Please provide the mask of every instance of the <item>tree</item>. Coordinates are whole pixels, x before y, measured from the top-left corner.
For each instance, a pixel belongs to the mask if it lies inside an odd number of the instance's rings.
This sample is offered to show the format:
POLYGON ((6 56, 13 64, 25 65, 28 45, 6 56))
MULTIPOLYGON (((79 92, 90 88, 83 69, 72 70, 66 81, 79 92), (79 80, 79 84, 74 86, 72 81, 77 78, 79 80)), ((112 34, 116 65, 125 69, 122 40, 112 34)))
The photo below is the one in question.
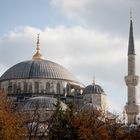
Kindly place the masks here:
POLYGON ((6 94, 2 91, 0 91, 0 139, 3 140, 21 140, 25 138, 25 130, 23 126, 23 120, 20 113, 16 112, 13 111, 10 107, 10 103, 7 98, 6 94))
POLYGON ((103 140, 101 139, 108 140, 131 140, 130 133, 129 136, 126 130, 126 126, 120 122, 117 121, 117 118, 107 118, 105 112, 104 112, 100 110, 82 110, 78 112, 75 112, 74 107, 74 105, 70 105, 71 109, 69 109, 65 111, 62 110, 61 105, 59 99, 56 106, 57 108, 53 115, 51 116, 50 121, 48 127, 48 136, 49 140, 62 140, 60 139, 67 140, 103 140))
POLYGON ((26 114, 27 118, 25 121, 25 125, 27 129, 27 136, 28 140, 46 140, 48 136, 47 137, 48 129, 48 122, 50 121, 48 121, 51 114, 47 113, 48 112, 44 110, 40 110, 39 107, 39 106, 40 105, 36 104, 35 109, 31 111, 28 111, 24 114, 26 114))
POLYGON ((76 115, 75 116, 73 120, 73 125, 75 129, 76 131, 77 129, 77 135, 78 139, 83 140, 100 140, 105 139, 103 140, 108 140, 109 135, 105 125, 104 119, 105 117, 102 113, 101 111, 95 110, 82 110, 76 115))
POLYGON ((117 121, 117 117, 113 119, 110 119, 106 118, 106 122, 104 123, 106 123, 106 127, 109 134, 109 139, 112 140, 128 140, 129 139, 129 135, 127 135, 126 128, 126 126, 120 121, 121 120, 117 121))
POLYGON ((73 105, 71 105, 71 111, 70 109, 64 110, 62 110, 61 103, 60 104, 60 99, 58 98, 56 106, 56 111, 54 111, 54 112, 50 119, 48 127, 48 136, 49 140, 72 140, 77 139, 74 136, 74 129, 72 125, 73 113, 74 108, 73 110, 72 107, 73 109, 73 105))
POLYGON ((129 140, 139 140, 140 138, 140 125, 138 124, 136 125, 130 125, 126 127, 126 135, 128 136, 129 140))

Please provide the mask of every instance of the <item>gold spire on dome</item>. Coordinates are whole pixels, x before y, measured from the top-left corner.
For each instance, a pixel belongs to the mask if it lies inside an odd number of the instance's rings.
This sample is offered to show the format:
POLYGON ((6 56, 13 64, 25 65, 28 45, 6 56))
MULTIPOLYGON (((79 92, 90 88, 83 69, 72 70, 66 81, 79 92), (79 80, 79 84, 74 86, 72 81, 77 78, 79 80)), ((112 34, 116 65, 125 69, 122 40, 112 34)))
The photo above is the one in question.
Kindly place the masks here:
POLYGON ((36 52, 33 56, 32 59, 35 60, 43 60, 44 58, 40 52, 40 43, 39 36, 40 34, 38 32, 37 37, 37 43, 36 52))
POLYGON ((93 85, 95 85, 96 81, 95 82, 95 77, 93 77, 93 85))

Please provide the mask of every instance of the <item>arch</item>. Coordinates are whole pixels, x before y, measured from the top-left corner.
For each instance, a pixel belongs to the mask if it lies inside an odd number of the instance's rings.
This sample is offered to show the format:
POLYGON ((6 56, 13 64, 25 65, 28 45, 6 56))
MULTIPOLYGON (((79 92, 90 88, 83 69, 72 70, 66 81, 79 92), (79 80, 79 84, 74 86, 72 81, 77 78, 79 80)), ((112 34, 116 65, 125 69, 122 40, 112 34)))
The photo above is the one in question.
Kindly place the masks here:
POLYGON ((66 88, 67 94, 68 95, 72 94, 71 93, 71 88, 70 84, 67 84, 66 88))
POLYGON ((13 93, 15 94, 17 91, 17 87, 16 83, 13 83, 13 93))
POLYGON ((13 89, 12 85, 12 81, 11 83, 10 81, 7 88, 8 94, 12 93, 12 87, 13 89))
POLYGON ((30 83, 29 88, 29 92, 32 93, 32 83, 30 83))
POLYGON ((46 84, 46 93, 50 93, 50 83, 48 81, 46 84))
POLYGON ((17 89, 17 93, 21 93, 21 83, 18 83, 17 89))
POLYGON ((24 88, 24 92, 27 93, 27 89, 28 87, 27 82, 24 81, 23 86, 24 88))
POLYGON ((35 93, 39 93, 39 82, 35 82, 35 93))
POLYGON ((57 94, 60 94, 61 93, 60 84, 61 83, 57 83, 57 94))

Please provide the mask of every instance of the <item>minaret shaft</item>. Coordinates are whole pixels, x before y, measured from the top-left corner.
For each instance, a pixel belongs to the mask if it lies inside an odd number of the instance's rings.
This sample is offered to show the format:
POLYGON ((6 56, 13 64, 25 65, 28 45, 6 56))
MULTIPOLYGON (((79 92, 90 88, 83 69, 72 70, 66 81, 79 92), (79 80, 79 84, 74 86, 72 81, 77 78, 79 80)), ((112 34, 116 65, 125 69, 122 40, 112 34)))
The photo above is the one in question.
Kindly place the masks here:
POLYGON ((137 105, 137 101, 136 86, 137 86, 139 77, 134 74, 136 74, 135 59, 135 50, 134 46, 133 31, 133 27, 132 18, 131 16, 130 25, 129 39, 128 52, 128 74, 129 75, 125 76, 125 81, 127 86, 128 92, 128 101, 125 107, 127 116, 128 118, 128 124, 132 124, 137 123, 137 116, 139 113, 139 106, 137 105))
POLYGON ((136 104, 137 103, 136 96, 136 87, 134 86, 128 86, 128 104, 136 104), (132 95, 133 92, 133 97, 132 95))
POLYGON ((128 75, 135 75, 135 55, 128 55, 128 75))

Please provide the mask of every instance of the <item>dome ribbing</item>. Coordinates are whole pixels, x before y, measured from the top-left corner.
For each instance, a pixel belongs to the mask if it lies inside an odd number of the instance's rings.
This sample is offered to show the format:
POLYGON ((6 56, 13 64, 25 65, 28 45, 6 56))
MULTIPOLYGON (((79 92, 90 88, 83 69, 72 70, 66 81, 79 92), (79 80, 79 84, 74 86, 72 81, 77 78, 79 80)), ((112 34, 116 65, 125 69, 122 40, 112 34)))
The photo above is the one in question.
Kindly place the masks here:
POLYGON ((98 85, 93 83, 92 85, 89 85, 84 89, 83 94, 104 94, 104 91, 101 86, 98 85))
POLYGON ((51 61, 47 60, 31 60, 27 61, 24 61, 19 63, 15 65, 9 69, 1 76, 0 81, 16 79, 23 79, 40 78, 55 79, 59 79, 72 81, 77 82, 77 80, 73 75, 72 73, 67 70, 67 69, 60 65, 51 61))

